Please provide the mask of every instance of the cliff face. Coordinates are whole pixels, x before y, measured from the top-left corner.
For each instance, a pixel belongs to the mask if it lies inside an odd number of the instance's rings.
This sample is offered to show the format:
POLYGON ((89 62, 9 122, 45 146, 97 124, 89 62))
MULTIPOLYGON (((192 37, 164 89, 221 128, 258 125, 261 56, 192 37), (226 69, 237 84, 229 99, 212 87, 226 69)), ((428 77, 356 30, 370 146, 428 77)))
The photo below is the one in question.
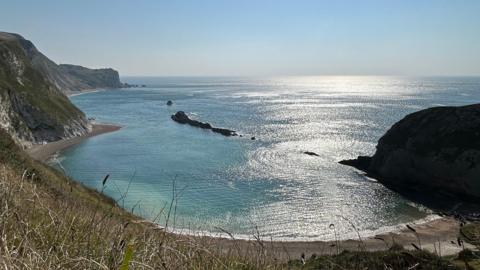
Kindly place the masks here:
POLYGON ((89 126, 84 114, 72 104, 63 93, 69 83, 69 77, 58 70, 57 65, 39 52, 31 42, 18 35, 0 32, 0 127, 6 130, 18 144, 27 147, 34 143, 48 142, 83 134, 88 131, 89 126))
POLYGON ((119 74, 117 71, 110 68, 100 69, 91 69, 80 66, 72 65, 62 64, 58 66, 62 73, 68 75, 72 80, 71 85, 68 86, 68 92, 72 92, 80 90, 98 88, 119 88, 123 86, 120 81, 119 74))
POLYGON ((31 67, 42 74, 48 82, 49 82, 59 90, 66 94, 70 94, 84 90, 98 88, 118 88, 122 87, 122 83, 120 81, 118 72, 110 68, 100 69, 91 69, 79 66, 66 64, 58 65, 51 60, 36 49, 33 43, 16 34, 0 32, 0 40, 13 42, 16 41, 18 45, 22 47, 25 57, 30 63, 31 67))
POLYGON ((409 115, 394 125, 379 141, 376 152, 373 157, 360 157, 355 160, 345 161, 341 163, 354 166, 365 171, 388 186, 413 189, 421 191, 429 191, 433 190, 475 200, 480 201, 480 104, 460 107, 439 107, 423 110, 409 115))

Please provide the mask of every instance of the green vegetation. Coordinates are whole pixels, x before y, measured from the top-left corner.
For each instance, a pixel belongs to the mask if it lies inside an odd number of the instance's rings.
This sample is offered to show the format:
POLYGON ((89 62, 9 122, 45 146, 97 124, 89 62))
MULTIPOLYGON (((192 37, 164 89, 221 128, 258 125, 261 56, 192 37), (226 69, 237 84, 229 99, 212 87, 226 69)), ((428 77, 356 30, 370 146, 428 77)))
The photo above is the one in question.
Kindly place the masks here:
MULTIPOLYGON (((338 255, 313 257, 302 262, 302 260, 283 261, 268 252, 266 245, 253 243, 250 250, 240 250, 233 245, 230 249, 221 248, 211 238, 182 236, 169 234, 154 224, 141 220, 118 207, 117 202, 66 178, 54 170, 29 158, 10 138, 6 132, 0 131, 0 265, 9 269, 48 269, 52 268, 63 269, 410 269, 463 269, 465 259, 452 260, 458 267, 453 266, 452 262, 424 251, 406 251, 399 247, 380 252, 344 252, 338 255)), ((169 216, 167 210, 159 214, 169 216)))
POLYGON ((371 270, 398 269, 429 269, 433 270, 452 269, 457 269, 448 261, 425 251, 407 251, 402 248, 397 248, 386 251, 370 252, 349 252, 345 251, 338 255, 314 257, 306 261, 305 265, 301 265, 301 261, 293 261, 289 263, 289 265, 303 269, 317 269, 321 270, 340 269, 367 269, 371 270))
POLYGON ((66 124, 73 117, 83 116, 83 113, 72 104, 65 95, 59 93, 57 89, 50 85, 39 71, 32 67, 30 60, 27 55, 19 40, 0 40, 0 92, 2 99, 6 97, 7 92, 10 91, 10 95, 14 93, 17 97, 38 110, 45 113, 48 118, 57 121, 61 124, 66 124), (12 66, 11 61, 15 61, 18 66, 12 66), (22 74, 14 74, 19 72, 22 74))
MULTIPOLYGON (((225 254, 214 246, 211 239, 172 235, 152 224, 144 221, 130 214, 118 207, 115 201, 70 180, 50 168, 32 160, 21 150, 14 143, 5 132, 0 131, 0 263, 5 268, 36 269, 121 269, 145 269, 245 269, 266 268, 270 261, 260 252, 257 257, 247 252, 243 254, 232 252, 225 254)), ((272 265, 270 269, 280 269, 281 265, 272 265)))
POLYGON ((459 240, 465 242, 469 243, 475 246, 477 250, 464 249, 458 256, 454 261, 458 266, 463 267, 467 269, 473 269, 480 270, 480 222, 474 222, 472 223, 466 224, 461 228, 459 240))
POLYGON ((10 134, 20 143, 51 141, 86 132, 87 121, 83 112, 76 108, 65 95, 61 93, 57 81, 51 77, 56 74, 51 72, 51 67, 56 65, 36 50, 32 43, 18 36, 6 33, 0 32, 0 114, 2 118, 2 123, 10 134))
POLYGON ((475 222, 464 225, 461 230, 461 235, 463 239, 463 240, 476 246, 480 249, 480 222, 475 222))

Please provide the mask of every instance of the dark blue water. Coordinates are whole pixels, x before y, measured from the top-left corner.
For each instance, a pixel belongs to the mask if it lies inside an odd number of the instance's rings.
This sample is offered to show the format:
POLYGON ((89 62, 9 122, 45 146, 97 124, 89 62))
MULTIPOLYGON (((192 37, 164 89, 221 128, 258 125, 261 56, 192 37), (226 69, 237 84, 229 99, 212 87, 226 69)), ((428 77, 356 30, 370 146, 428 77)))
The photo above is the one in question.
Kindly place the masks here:
POLYGON ((258 230, 263 237, 286 240, 322 240, 334 238, 329 226, 333 222, 343 238, 354 237, 350 221, 365 234, 390 229, 398 224, 428 218, 430 211, 424 207, 412 203, 351 168, 338 164, 338 160, 373 154, 377 140, 394 123, 409 113, 432 106, 459 105, 480 102, 480 78, 315 77, 290 77, 262 79, 232 78, 123 78, 126 82, 147 84, 147 88, 118 89, 85 94, 72 97, 72 101, 88 115, 102 122, 116 123, 126 126, 120 131, 92 138, 64 152, 58 159, 70 175, 89 186, 100 189, 104 174, 111 174, 105 193, 116 199, 127 193, 120 205, 164 225, 171 201, 175 201, 169 225, 184 232, 199 231, 215 233, 225 229, 239 236, 248 237, 258 230), (196 119, 208 122, 215 126, 236 130, 245 137, 226 137, 204 130, 174 123, 169 117, 180 109, 196 119), (318 152, 319 157, 305 155, 303 151, 318 152), (166 100, 173 100, 174 106, 166 106, 166 100), (254 135, 258 140, 249 140, 254 135))

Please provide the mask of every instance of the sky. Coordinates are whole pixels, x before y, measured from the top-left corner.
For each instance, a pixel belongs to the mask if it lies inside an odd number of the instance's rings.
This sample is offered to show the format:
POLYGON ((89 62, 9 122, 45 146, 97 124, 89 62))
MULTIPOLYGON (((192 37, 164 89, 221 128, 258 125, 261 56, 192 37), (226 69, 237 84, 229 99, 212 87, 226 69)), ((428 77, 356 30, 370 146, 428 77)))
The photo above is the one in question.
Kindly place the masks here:
POLYGON ((480 75, 480 1, 476 0, 381 0, 350 0, 329 1, 315 0, 216 0, 167 1, 155 0, 67 0, 11 0, 0 0, 0 31, 15 32, 34 42, 38 49, 55 62, 77 64, 93 68, 110 67, 119 70, 121 75, 140 76, 251 76, 314 75, 417 75, 421 76, 440 75, 480 75))

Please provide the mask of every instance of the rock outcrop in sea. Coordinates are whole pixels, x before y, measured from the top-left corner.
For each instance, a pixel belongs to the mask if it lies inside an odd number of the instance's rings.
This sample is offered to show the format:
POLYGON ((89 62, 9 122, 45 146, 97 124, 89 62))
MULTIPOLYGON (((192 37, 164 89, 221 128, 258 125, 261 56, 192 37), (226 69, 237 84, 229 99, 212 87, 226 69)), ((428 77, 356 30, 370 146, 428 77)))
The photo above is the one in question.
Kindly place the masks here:
POLYGON ((314 156, 319 156, 317 153, 309 151, 304 151, 303 153, 307 155, 314 156))
POLYGON ((171 116, 171 119, 178 123, 183 124, 187 124, 191 126, 198 127, 204 129, 208 129, 225 136, 237 136, 236 132, 232 130, 221 128, 217 128, 213 127, 208 123, 202 122, 195 120, 190 119, 186 113, 182 111, 178 111, 177 113, 171 116))
POLYGON ((361 156, 353 160, 345 160, 340 163, 358 168, 387 186, 397 190, 413 190, 425 193, 425 195, 433 191, 455 196, 467 200, 480 201, 480 104, 459 107, 435 107, 410 114, 392 126, 384 136, 380 139, 376 148, 376 153, 371 157, 361 156))

